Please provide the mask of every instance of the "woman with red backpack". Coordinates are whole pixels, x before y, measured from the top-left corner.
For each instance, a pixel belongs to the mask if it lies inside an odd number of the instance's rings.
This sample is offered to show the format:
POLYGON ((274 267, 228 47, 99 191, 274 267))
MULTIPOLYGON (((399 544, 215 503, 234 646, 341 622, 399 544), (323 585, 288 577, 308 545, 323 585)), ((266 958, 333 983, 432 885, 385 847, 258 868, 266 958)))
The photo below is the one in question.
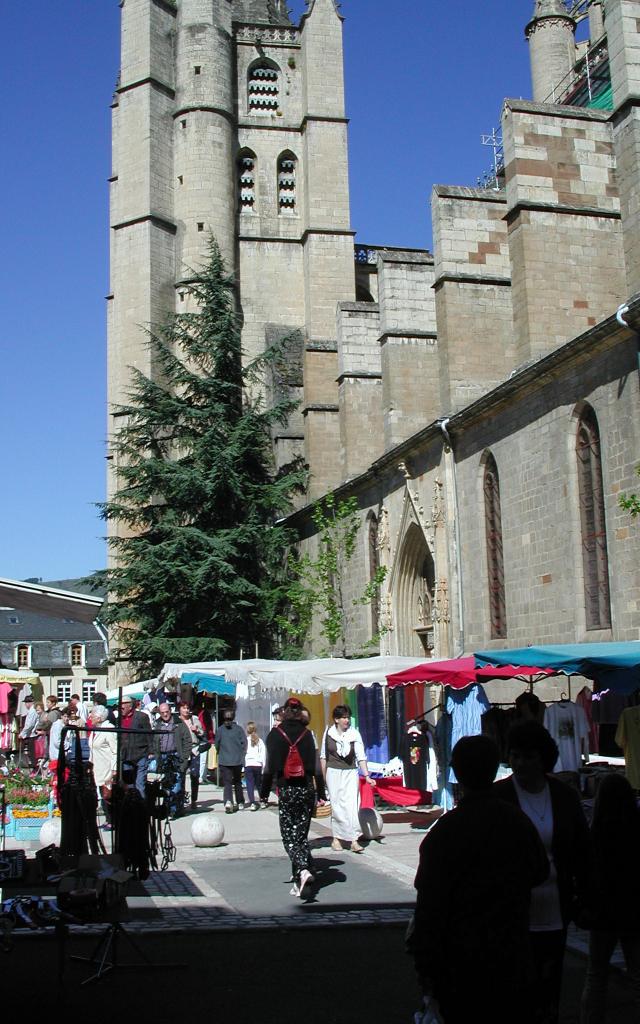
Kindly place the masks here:
POLYGON ((316 798, 324 799, 324 784, 322 778, 316 775, 316 750, 314 740, 302 716, 306 710, 298 698, 290 698, 284 705, 282 722, 271 730, 266 739, 266 768, 263 774, 260 793, 262 801, 267 801, 274 777, 278 788, 280 833, 284 847, 291 861, 293 886, 289 894, 301 897, 305 888, 314 877, 308 839, 308 834, 316 798))

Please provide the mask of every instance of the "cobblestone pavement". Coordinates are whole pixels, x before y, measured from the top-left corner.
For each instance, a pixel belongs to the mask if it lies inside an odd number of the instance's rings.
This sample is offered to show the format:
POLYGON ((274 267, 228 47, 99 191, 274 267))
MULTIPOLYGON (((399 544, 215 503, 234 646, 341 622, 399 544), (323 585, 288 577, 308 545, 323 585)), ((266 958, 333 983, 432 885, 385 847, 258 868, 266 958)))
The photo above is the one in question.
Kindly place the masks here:
MULTIPOLYGON (((428 811, 383 811, 384 828, 381 839, 367 843, 363 855, 355 855, 346 849, 340 854, 330 849, 330 828, 327 819, 313 819, 310 835, 312 852, 319 869, 319 886, 310 890, 310 897, 301 901, 289 895, 288 861, 280 842, 277 807, 225 815, 219 788, 210 785, 202 786, 198 810, 172 823, 172 838, 176 848, 176 860, 166 872, 153 872, 145 883, 131 883, 128 901, 131 916, 127 926, 132 932, 209 931, 369 927, 375 923, 404 928, 412 912, 414 897, 413 883, 420 844, 430 821, 428 811), (193 821, 201 813, 215 813, 226 830, 221 845, 212 849, 195 848, 190 834, 193 821)), ((571 929, 568 946, 582 956, 587 954, 587 933, 571 929)), ((72 930, 79 935, 96 933, 98 926, 77 926, 72 930)), ((618 951, 613 960, 615 966, 623 965, 618 951)))

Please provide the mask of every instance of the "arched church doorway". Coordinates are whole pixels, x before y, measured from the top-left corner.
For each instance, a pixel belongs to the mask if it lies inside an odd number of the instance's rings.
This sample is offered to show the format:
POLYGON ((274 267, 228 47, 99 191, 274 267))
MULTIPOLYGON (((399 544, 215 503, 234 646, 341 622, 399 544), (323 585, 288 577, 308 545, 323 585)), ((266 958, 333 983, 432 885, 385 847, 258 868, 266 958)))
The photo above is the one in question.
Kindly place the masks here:
POLYGON ((435 589, 435 567, 433 557, 422 530, 413 522, 407 530, 398 562, 398 578, 396 594, 396 613, 398 654, 413 657, 431 656, 434 646, 434 628, 432 612, 435 589))

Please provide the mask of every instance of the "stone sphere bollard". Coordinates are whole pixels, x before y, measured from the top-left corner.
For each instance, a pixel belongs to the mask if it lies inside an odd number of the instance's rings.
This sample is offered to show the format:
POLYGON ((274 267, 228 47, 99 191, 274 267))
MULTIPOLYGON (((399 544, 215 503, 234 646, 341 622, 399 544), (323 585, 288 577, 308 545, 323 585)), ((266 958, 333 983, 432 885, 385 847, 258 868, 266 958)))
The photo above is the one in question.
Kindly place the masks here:
POLYGON ((359 810, 359 821, 363 837, 367 839, 376 839, 381 835, 383 828, 383 820, 381 815, 375 808, 364 808, 359 810))
POLYGON ((193 820, 191 827, 191 837, 195 846, 208 848, 217 846, 221 844, 224 837, 225 831, 220 816, 212 812, 199 815, 193 820))
POLYGON ((41 846, 45 847, 52 844, 59 848, 61 839, 61 818, 53 818, 45 821, 42 826, 39 833, 39 841, 41 846))

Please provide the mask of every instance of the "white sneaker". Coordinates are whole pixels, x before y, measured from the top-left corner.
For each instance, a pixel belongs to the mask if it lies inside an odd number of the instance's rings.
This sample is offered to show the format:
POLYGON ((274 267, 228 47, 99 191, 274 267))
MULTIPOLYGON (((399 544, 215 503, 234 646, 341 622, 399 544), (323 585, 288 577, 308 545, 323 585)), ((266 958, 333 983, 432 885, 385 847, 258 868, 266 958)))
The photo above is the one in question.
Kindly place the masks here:
POLYGON ((300 896, 300 890, 297 884, 294 883, 289 893, 291 895, 296 897, 300 896))
POLYGON ((254 803, 250 806, 249 810, 252 812, 258 811, 259 809, 259 804, 255 803, 254 803))
POLYGON ((225 814, 229 814, 233 813, 233 807, 230 801, 225 802, 225 814))

